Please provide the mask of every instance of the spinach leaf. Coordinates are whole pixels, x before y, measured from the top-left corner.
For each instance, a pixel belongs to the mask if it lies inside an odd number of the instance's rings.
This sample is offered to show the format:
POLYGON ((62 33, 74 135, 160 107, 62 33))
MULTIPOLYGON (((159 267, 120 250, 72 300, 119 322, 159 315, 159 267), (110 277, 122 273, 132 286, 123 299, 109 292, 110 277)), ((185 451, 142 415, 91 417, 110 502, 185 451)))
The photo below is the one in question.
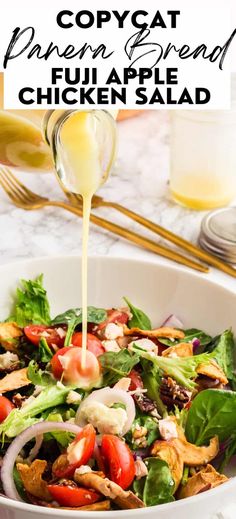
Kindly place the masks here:
POLYGON ((149 318, 144 312, 133 305, 132 304, 126 297, 122 298, 124 299, 130 310, 132 314, 132 318, 128 323, 128 327, 130 328, 137 327, 143 330, 150 330, 152 327, 151 322, 149 318))
POLYGON ((167 346, 172 346, 179 343, 180 342, 190 342, 194 339, 197 338, 200 340, 201 346, 206 346, 211 343, 212 339, 212 337, 204 332, 204 331, 196 329, 197 328, 193 328, 191 329, 183 330, 185 334, 185 335, 184 339, 172 341, 169 339, 161 338, 157 339, 163 344, 167 346))
POLYGON ((141 413, 141 411, 137 411, 136 416, 136 418, 133 423, 132 426, 131 430, 125 436, 126 440, 130 446, 132 450, 138 449, 140 448, 133 437, 133 433, 137 426, 140 427, 145 427, 147 430, 147 434, 146 438, 147 442, 147 446, 150 446, 158 437, 159 439, 159 429, 158 424, 151 416, 141 413))
MULTIPOLYGON (((52 325, 65 324, 69 324, 71 321, 76 320, 76 326, 82 323, 82 309, 80 308, 76 308, 74 309, 70 309, 54 318, 51 323, 52 325)), ((98 308, 91 306, 89 306, 87 310, 88 314, 88 322, 96 324, 98 324, 105 320, 107 316, 107 313, 105 309, 98 308)))
POLYGON ((231 435, 235 434, 236 426, 236 393, 232 391, 219 390, 215 389, 208 389, 199 393, 194 399, 188 414, 186 426, 186 435, 188 440, 192 443, 199 445, 205 444, 216 435, 218 435, 219 441, 222 442, 229 438, 231 435))
POLYGON ((212 346, 208 350, 212 351, 215 359, 224 372, 229 381, 234 381, 234 352, 235 348, 234 339, 233 335, 232 330, 225 330, 223 334, 216 338, 212 346))
POLYGON ((168 464, 164 461, 160 459, 156 458, 148 458, 145 460, 148 470, 148 475, 144 478, 135 481, 133 485, 135 493, 143 500, 146 506, 152 506, 156 505, 170 502, 174 501, 173 493, 175 485, 168 464))
POLYGON ((131 353, 126 349, 122 349, 118 353, 112 352, 107 352, 100 356, 99 357, 99 361, 102 367, 103 379, 102 386, 110 386, 115 384, 119 379, 128 375, 133 367, 139 362, 139 355, 131 353))
POLYGON ((28 366, 27 375, 29 379, 32 383, 33 384, 38 386, 47 387, 56 383, 56 382, 53 381, 53 379, 50 374, 40 369, 37 363, 33 360, 31 360, 28 366))
POLYGON ((14 306, 12 315, 6 320, 10 321, 14 321, 21 327, 31 324, 41 324, 48 325, 50 322, 50 309, 46 291, 43 286, 43 276, 42 274, 34 280, 22 280, 21 282, 22 288, 18 288, 16 294, 16 301, 14 306))
POLYGON ((53 354, 50 348, 47 343, 46 339, 44 337, 40 339, 39 346, 39 357, 42 363, 49 363, 53 356, 53 354))
MULTIPOLYGON (((76 308, 74 309, 70 309, 64 313, 57 316, 52 320, 52 325, 64 324, 68 325, 67 333, 65 339, 64 345, 69 347, 71 340, 72 335, 76 327, 77 326, 82 323, 82 308, 76 308)), ((87 321, 90 323, 98 324, 104 321, 107 317, 107 313, 105 309, 102 309, 91 306, 87 308, 88 315, 87 316, 87 321)))
POLYGON ((157 409, 161 416, 167 416, 168 414, 166 406, 163 403, 160 396, 160 392, 161 378, 160 373, 157 367, 150 362, 142 358, 141 363, 143 370, 142 374, 142 378, 144 386, 147 390, 147 396, 156 403, 157 409))

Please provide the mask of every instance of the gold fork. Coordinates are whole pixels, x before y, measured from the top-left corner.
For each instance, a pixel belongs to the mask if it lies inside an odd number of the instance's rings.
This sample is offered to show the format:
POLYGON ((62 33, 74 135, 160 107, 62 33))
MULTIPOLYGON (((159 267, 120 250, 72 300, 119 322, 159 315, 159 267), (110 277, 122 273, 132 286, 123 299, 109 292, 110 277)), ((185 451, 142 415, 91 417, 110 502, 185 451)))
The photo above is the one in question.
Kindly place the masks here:
MULTIPOLYGON (((190 254, 204 262, 236 278, 236 269, 226 263, 225 263, 213 255, 203 250, 199 247, 150 220, 127 208, 118 203, 107 201, 98 195, 94 195, 92 201, 92 208, 105 207, 109 207, 113 208, 137 222, 141 225, 157 234, 163 238, 173 243, 186 251, 190 254)), ((82 207, 82 200, 81 196, 68 192, 64 190, 65 194, 72 204, 78 207, 82 207)))
MULTIPOLYGON (((59 201, 50 200, 35 193, 30 190, 24 185, 20 181, 8 168, 0 168, 0 184, 10 199, 16 206, 26 210, 36 210, 48 206, 53 206, 62 208, 82 218, 82 207, 59 201)), ((157 254, 189 267, 195 270, 205 273, 209 271, 208 267, 192 260, 178 253, 160 245, 153 241, 137 233, 131 231, 110 221, 91 214, 91 221, 95 224, 144 248, 157 254)))

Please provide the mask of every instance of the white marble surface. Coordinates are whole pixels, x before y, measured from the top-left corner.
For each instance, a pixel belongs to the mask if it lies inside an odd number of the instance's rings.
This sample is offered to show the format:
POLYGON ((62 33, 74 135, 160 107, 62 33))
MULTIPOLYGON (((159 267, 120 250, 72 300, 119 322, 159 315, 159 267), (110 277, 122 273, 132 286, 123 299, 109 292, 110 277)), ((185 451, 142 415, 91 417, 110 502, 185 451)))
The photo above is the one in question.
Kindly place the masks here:
MULTIPOLYGON (((204 213, 187 210, 175 204, 170 198, 168 190, 168 156, 169 152, 168 135, 168 115, 164 112, 146 112, 136 118, 119 123, 119 145, 117 162, 112 175, 106 185, 100 190, 100 194, 111 200, 118 201, 191 241, 196 242, 199 233, 200 223, 204 213)), ((38 256, 66 254, 80 254, 81 248, 81 220, 61 209, 53 208, 47 208, 43 210, 28 212, 13 207, 4 193, 0 190, 0 262, 3 263, 38 256)), ((119 238, 91 225, 89 248, 89 255, 104 255, 142 258, 163 263, 168 261, 128 243, 119 238)), ((52 199, 64 198, 53 174, 40 174, 19 173, 19 177, 33 190, 52 199)), ((128 219, 111 209, 100 208, 94 212, 150 236, 153 240, 159 238, 139 227, 128 219)), ((236 291, 236 280, 229 277, 212 269, 209 277, 224 285, 236 291)))

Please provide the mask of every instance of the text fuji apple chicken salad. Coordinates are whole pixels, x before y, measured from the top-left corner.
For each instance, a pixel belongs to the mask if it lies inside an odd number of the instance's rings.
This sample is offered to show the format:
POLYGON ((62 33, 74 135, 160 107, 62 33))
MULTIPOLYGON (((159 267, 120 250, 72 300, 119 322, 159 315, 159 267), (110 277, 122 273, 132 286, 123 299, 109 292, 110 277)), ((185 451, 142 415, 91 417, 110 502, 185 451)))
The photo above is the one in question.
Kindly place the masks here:
POLYGON ((0 425, 1 447, 0 457, 1 477, 1 493, 6 497, 45 507, 97 511, 144 508, 187 498, 215 488, 228 480, 225 469, 236 452, 236 384, 234 360, 234 338, 230 329, 215 337, 199 329, 185 329, 184 324, 174 314, 158 327, 153 327, 148 316, 125 297, 121 307, 108 309, 88 307, 88 326, 86 364, 82 364, 82 312, 80 308, 70 309, 52 319, 42 274, 34 280, 23 280, 16 292, 15 303, 10 316, 0 324, 0 425))

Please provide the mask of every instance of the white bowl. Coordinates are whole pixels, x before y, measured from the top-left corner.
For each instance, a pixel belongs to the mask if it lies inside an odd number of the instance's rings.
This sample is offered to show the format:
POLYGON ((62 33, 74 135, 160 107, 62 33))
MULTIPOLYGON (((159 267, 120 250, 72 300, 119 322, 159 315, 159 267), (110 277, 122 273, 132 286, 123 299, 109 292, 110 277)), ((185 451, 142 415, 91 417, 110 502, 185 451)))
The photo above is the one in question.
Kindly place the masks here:
MULTIPOLYGON (((194 327, 203 329, 214 335, 229 327, 236 329, 236 294, 213 283, 205 276, 200 276, 178 267, 161 266, 152 263, 114 258, 98 257, 89 259, 89 304, 102 307, 117 306, 122 305, 122 296, 127 296, 136 305, 148 313, 154 325, 158 325, 171 313, 175 313, 183 320, 185 327, 194 327)), ((75 257, 59 257, 30 260, 0 267, 0 320, 7 316, 17 284, 21 278, 30 279, 43 272, 53 315, 80 304, 80 260, 75 257)), ((236 480, 232 479, 225 484, 211 491, 181 501, 140 510, 128 511, 107 512, 103 515, 108 519, 114 518, 161 519, 199 519, 236 518, 236 480), (233 506, 229 515, 217 515, 227 505, 233 506)), ((77 517, 81 519, 95 519, 103 517, 100 512, 77 512, 62 510, 54 510, 18 502, 0 496, 0 519, 31 519, 56 517, 60 519, 71 519, 77 517)))

